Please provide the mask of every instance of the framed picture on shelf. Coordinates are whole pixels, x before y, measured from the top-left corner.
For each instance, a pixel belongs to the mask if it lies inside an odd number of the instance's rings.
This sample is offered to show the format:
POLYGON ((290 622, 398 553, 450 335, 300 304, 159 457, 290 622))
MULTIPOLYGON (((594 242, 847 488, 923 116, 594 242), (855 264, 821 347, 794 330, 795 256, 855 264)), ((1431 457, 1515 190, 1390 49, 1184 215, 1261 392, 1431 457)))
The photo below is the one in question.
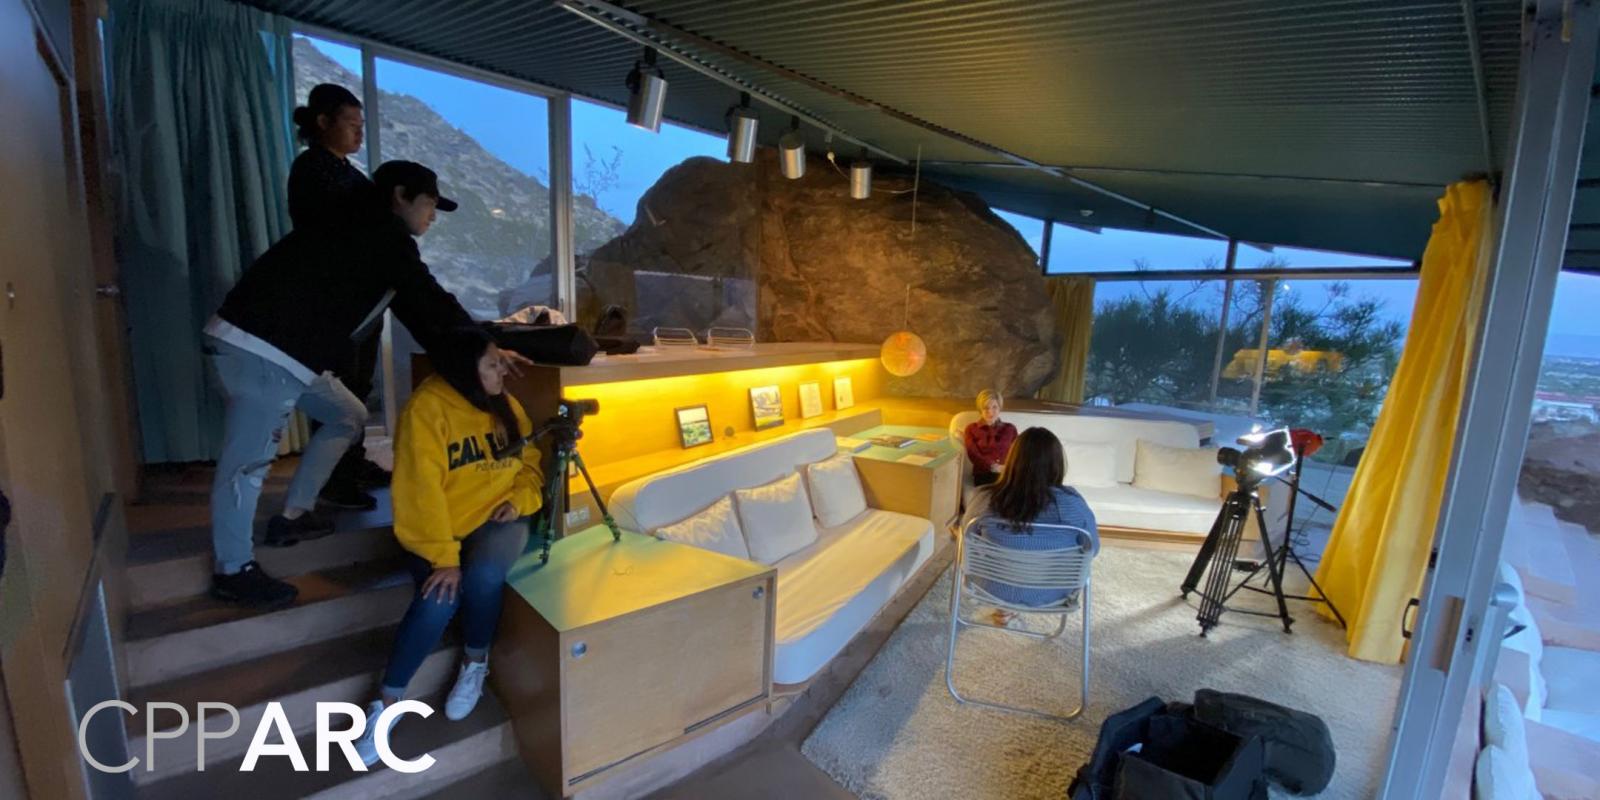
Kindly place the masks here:
POLYGON ((834 392, 836 409, 842 410, 854 406, 852 381, 849 376, 834 378, 834 392))
POLYGON ((808 382, 799 384, 799 393, 801 416, 804 419, 820 416, 823 412, 823 406, 819 382, 808 382))
POLYGON ((713 439, 713 433, 706 404, 676 408, 675 413, 682 447, 686 449, 711 443, 713 439))
POLYGON ((777 385, 751 387, 750 396, 755 430, 761 430, 781 425, 784 421, 780 389, 777 385))

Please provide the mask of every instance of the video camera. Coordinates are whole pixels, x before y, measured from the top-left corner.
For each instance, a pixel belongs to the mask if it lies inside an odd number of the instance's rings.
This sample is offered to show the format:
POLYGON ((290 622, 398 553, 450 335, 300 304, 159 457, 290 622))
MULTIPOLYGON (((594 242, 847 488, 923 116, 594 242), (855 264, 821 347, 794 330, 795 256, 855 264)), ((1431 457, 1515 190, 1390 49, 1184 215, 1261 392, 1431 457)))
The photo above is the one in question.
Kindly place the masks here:
POLYGON ((1294 465, 1296 458, 1288 429, 1280 428, 1275 430, 1248 434, 1237 439, 1236 443, 1246 448, 1244 450, 1228 447, 1221 447, 1216 454, 1218 463, 1233 470, 1237 481, 1242 486, 1252 486, 1266 478, 1280 474, 1294 465))

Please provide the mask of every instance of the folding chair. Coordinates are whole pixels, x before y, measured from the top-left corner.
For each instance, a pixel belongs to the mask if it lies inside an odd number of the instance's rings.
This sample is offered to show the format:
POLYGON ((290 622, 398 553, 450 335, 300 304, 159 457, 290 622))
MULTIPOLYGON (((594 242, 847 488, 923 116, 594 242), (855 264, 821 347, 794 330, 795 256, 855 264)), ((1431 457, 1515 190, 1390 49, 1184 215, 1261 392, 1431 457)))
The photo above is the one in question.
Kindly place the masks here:
MULTIPOLYGON (((1063 721, 1076 719, 1085 709, 1089 684, 1090 617, 1090 563, 1093 557, 1080 546, 1056 550, 1023 550, 1005 547, 978 535, 982 518, 967 524, 958 540, 950 607, 951 621, 946 675, 948 691, 957 702, 1063 721), (1079 703, 1076 708, 1064 716, 961 696, 956 687, 954 674, 958 633, 962 626, 985 627, 1041 640, 1054 639, 1064 631, 1068 616, 1080 608, 1082 612, 1082 672, 1079 703), (1045 634, 963 619, 960 613, 960 603, 964 591, 983 603, 1014 612, 1059 616, 1054 632, 1045 634), (1066 592, 1068 600, 1048 606, 1022 605, 1001 600, 986 591, 972 579, 981 579, 1024 589, 1045 589, 1066 592)), ((1034 531, 1061 530, 1077 532, 1087 541, 1088 531, 1072 526, 1037 523, 1027 526, 1034 531)))

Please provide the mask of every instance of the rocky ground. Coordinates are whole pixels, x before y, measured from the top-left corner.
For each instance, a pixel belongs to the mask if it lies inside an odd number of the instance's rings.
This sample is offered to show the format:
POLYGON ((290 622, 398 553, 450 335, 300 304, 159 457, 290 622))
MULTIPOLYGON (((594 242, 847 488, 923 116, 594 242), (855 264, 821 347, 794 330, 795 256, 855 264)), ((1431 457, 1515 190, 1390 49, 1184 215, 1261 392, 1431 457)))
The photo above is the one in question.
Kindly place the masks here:
POLYGON ((1591 533, 1600 534, 1600 426, 1582 422, 1539 422, 1532 427, 1519 481, 1519 491, 1525 499, 1549 504, 1559 519, 1585 526, 1591 533))

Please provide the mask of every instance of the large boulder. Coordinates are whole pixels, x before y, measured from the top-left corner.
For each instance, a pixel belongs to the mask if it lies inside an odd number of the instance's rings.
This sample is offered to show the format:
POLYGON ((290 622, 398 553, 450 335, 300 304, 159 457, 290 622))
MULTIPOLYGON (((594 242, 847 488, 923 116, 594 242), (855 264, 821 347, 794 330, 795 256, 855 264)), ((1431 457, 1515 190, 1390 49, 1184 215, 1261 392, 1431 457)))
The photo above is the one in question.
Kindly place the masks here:
POLYGON ((904 326, 925 339, 928 363, 916 376, 890 379, 894 394, 928 396, 970 396, 989 386, 1011 395, 1029 395, 1053 377, 1058 366, 1061 337, 1035 257, 1023 238, 976 197, 924 181, 915 197, 915 232, 910 179, 878 175, 870 200, 850 200, 845 178, 813 155, 806 177, 792 181, 781 177, 772 150, 763 150, 755 163, 746 165, 695 157, 668 171, 641 199, 636 221, 624 234, 593 252, 580 275, 580 318, 589 319, 604 304, 619 302, 632 308, 637 329, 646 333, 657 324, 702 330, 712 325, 756 325, 759 341, 829 341, 877 343, 904 326))

